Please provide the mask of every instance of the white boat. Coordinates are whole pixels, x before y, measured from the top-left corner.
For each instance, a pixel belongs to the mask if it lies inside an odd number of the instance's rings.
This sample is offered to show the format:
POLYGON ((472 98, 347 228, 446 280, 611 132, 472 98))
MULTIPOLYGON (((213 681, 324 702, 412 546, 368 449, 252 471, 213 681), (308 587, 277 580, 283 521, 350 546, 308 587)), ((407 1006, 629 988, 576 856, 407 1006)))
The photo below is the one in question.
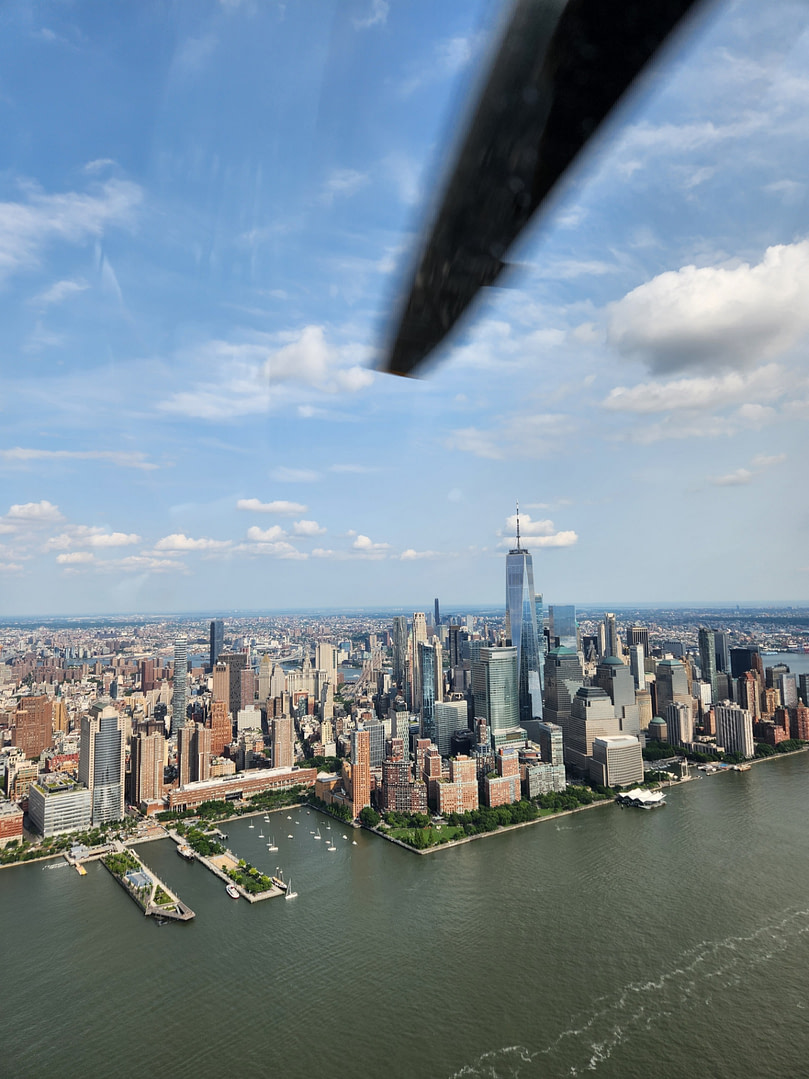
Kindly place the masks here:
POLYGON ((267 845, 268 851, 273 852, 277 852, 278 848, 275 842, 273 837, 270 837, 270 841, 267 845))
POLYGON ((326 849, 331 852, 336 851, 337 847, 334 844, 327 846, 326 849))
POLYGON ((226 887, 226 891, 229 897, 236 899, 240 898, 240 893, 234 884, 227 884, 226 887))
POLYGON ((322 837, 318 829, 315 834, 314 837, 316 840, 320 840, 322 837))
POLYGON ((352 839, 351 841, 351 845, 352 847, 356 847, 357 843, 356 839, 352 839))
POLYGON ((292 820, 292 817, 291 816, 287 816, 286 820, 292 820))
POLYGON ((248 826, 249 829, 254 829, 255 826, 252 820, 248 826))
POLYGON ((178 846, 176 849, 178 854, 186 860, 190 861, 194 861, 194 853, 191 847, 185 844, 178 846))
POLYGON ((265 838, 263 831, 260 831, 259 838, 265 838))
POLYGON ((342 839, 345 840, 347 840, 348 839, 347 835, 342 835, 342 839))
POLYGON ((287 884, 287 889, 285 895, 285 899, 293 899, 297 897, 298 893, 292 890, 291 885, 291 879, 287 884))
POLYGON ((290 839, 294 838, 293 834, 288 834, 287 838, 290 839))

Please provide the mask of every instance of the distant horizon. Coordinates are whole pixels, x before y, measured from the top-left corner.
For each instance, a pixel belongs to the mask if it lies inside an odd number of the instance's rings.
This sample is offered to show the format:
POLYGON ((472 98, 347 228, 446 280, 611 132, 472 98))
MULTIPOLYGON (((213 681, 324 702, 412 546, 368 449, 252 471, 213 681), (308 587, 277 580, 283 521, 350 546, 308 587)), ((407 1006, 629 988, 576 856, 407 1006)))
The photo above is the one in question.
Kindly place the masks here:
MULTIPOLYGON (((403 606, 382 604, 352 607, 311 607, 243 608, 164 611, 105 611, 36 613, 28 615, 18 614, 0 614, 0 625, 19 622, 44 622, 63 619, 78 620, 112 619, 121 621, 132 620, 203 620, 221 618, 277 617, 290 615, 325 616, 348 615, 384 616, 422 610, 432 615, 434 606, 432 601, 428 604, 403 606)), ((809 600, 803 601, 733 601, 675 602, 671 601, 649 602, 593 602, 574 604, 577 614, 597 611, 628 612, 640 610, 649 611, 780 611, 809 612, 809 600)), ((505 613, 504 605, 487 603, 475 604, 453 604, 440 602, 442 610, 446 615, 487 613, 505 613)), ((543 604, 545 608, 563 604, 543 604)))

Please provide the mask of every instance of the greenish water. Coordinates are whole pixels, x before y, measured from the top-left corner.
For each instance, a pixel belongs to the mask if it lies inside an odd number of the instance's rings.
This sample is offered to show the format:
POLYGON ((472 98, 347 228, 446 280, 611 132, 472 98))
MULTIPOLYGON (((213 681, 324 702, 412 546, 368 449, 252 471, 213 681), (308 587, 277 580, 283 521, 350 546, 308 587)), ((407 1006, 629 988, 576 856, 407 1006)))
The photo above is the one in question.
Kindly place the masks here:
POLYGON ((703 777, 670 792, 668 807, 649 813, 607 806, 420 858, 365 833, 353 832, 305 810, 271 815, 279 853, 268 855, 260 818, 227 824, 232 848, 266 870, 280 864, 300 895, 294 901, 235 902, 201 865, 184 863, 166 841, 140 847, 145 860, 198 913, 194 923, 156 927, 97 863, 81 879, 72 869, 26 865, 0 872, 4 987, 1 1074, 22 1078, 52 1075, 65 1079, 153 1074, 211 1079, 235 1076, 419 1076, 556 1077, 594 1074, 599 1079, 798 1076, 807 1074, 806 971, 809 964, 809 866, 806 822, 809 805, 809 754, 755 765, 748 773, 703 777), (327 836, 335 836, 336 852, 326 851, 327 836), (323 841, 309 834, 319 823, 323 841))

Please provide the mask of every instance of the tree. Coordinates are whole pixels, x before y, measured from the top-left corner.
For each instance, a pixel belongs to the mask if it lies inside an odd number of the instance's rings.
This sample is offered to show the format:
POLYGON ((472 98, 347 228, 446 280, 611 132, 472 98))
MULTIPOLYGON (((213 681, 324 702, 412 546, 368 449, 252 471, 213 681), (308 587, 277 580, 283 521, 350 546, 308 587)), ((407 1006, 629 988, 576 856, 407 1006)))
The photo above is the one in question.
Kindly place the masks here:
POLYGON ((374 828, 379 824, 381 817, 379 813, 370 806, 366 806, 361 811, 359 815, 359 819, 362 824, 368 827, 374 828))

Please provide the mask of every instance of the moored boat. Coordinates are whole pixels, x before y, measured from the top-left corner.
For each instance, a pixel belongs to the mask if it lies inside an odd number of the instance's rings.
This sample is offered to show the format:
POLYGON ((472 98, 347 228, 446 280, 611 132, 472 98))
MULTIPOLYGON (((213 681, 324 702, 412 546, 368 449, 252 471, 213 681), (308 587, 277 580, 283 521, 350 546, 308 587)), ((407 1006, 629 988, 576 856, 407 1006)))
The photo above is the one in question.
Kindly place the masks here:
POLYGON ((226 891, 229 897, 236 899, 240 898, 240 893, 234 884, 226 884, 226 891))

